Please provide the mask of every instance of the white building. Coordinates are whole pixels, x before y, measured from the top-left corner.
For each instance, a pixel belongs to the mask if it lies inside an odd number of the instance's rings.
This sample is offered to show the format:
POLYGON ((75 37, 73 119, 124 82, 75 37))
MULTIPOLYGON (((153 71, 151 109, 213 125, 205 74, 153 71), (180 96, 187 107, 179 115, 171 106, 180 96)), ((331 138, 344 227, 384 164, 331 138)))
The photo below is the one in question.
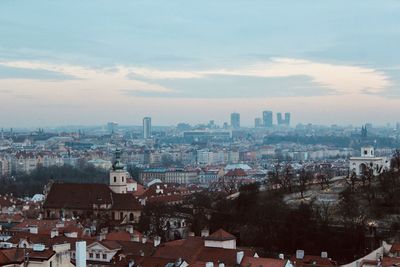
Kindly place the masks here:
POLYGON ((374 149, 371 145, 366 147, 362 147, 361 150, 361 155, 358 157, 352 157, 351 156, 349 165, 350 171, 354 172, 357 176, 362 175, 364 171, 368 168, 372 168, 374 176, 375 175, 377 175, 390 168, 390 160, 389 160, 385 157, 376 157, 374 153, 374 149))

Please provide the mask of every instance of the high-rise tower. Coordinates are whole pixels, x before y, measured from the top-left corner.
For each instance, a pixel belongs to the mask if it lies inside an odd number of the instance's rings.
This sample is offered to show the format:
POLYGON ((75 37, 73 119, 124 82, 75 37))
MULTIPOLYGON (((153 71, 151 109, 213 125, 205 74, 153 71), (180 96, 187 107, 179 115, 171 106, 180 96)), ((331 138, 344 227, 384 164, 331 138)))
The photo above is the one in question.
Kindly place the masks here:
POLYGON ((151 118, 149 117, 145 117, 143 120, 143 138, 146 139, 150 139, 152 135, 152 133, 151 118))
POLYGON ((273 125, 273 112, 271 111, 263 111, 263 126, 269 128, 271 128, 273 125))
POLYGON ((239 129, 240 127, 240 114, 235 112, 233 113, 231 113, 231 125, 233 129, 239 129))

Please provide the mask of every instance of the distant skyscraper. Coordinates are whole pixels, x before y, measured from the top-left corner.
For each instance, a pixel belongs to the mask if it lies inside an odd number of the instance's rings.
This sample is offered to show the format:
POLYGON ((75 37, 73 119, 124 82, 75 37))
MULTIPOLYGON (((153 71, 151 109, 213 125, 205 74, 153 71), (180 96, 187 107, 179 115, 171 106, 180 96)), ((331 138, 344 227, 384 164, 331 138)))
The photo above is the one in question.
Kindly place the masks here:
POLYGON ((282 113, 277 113, 277 124, 280 126, 289 126, 290 124, 290 115, 291 117, 290 113, 286 113, 285 112, 284 117, 283 119, 282 113))
POLYGON ((260 118, 255 118, 255 128, 259 128, 262 127, 262 119, 260 118))
POLYGON ((233 129, 237 129, 240 128, 240 114, 238 113, 231 113, 231 125, 233 129))
POLYGON ((273 125, 273 112, 271 111, 263 111, 263 126, 269 128, 271 128, 273 125))
POLYGON ((151 138, 152 133, 151 124, 151 118, 149 117, 145 117, 143 120, 143 137, 144 139, 148 139, 151 138))
POLYGON ((114 133, 117 129, 118 125, 118 123, 114 122, 108 122, 107 124, 107 128, 110 133, 114 133))
POLYGON ((285 113, 285 118, 286 126, 290 126, 291 113, 285 113))

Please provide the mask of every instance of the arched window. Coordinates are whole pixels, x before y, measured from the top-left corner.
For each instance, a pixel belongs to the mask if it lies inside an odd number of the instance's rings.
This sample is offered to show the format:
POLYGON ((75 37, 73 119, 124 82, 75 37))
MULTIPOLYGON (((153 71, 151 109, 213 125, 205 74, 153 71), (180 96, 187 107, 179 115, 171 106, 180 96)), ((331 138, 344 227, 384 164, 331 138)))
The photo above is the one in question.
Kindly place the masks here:
POLYGON ((122 182, 124 182, 124 177, 122 175, 122 182))
POLYGON ((134 214, 132 213, 130 213, 129 217, 129 221, 134 221, 134 214))
POLYGON ((115 176, 114 176, 114 183, 118 182, 117 181, 117 177, 115 176))

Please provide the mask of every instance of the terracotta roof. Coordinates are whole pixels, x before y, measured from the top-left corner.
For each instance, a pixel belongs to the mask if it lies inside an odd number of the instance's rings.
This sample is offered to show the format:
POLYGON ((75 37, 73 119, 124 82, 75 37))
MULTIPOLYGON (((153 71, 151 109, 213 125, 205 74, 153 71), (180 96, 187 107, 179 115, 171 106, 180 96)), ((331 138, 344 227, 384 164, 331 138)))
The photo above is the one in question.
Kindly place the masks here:
POLYGON ((400 243, 395 243, 391 246, 390 251, 391 253, 400 252, 400 243))
POLYGON ((0 252, 0 266, 11 264, 21 264, 24 260, 24 251, 29 254, 29 258, 33 261, 37 260, 41 261, 50 259, 55 253, 52 249, 47 249, 43 251, 34 251, 30 249, 29 250, 25 250, 20 248, 13 248, 11 249, 1 249, 0 252))
POLYGON ((398 266, 400 263, 400 258, 385 257, 382 259, 381 266, 383 267, 398 266))
POLYGON ((112 193, 110 189, 107 185, 103 184, 89 184, 67 183, 56 183, 51 186, 50 191, 47 196, 43 206, 45 208, 58 208, 81 209, 92 209, 94 204, 112 204, 112 193))
POLYGON ((215 262, 215 266, 219 261, 223 263, 227 266, 236 266, 237 254, 239 251, 243 251, 245 256, 251 257, 254 256, 254 252, 250 250, 228 249, 220 248, 206 247, 202 249, 203 250, 199 254, 196 259, 201 261, 208 262, 215 262))
POLYGON ((242 266, 251 267, 284 267, 288 261, 288 260, 277 259, 269 258, 258 258, 245 256, 242 261, 241 264, 242 266))
POLYGON ((247 176, 246 172, 242 169, 233 169, 235 170, 230 170, 224 175, 227 177, 242 177, 247 176))
POLYGON ((205 240, 224 241, 231 240, 233 240, 237 238, 233 235, 229 233, 222 229, 220 229, 218 230, 207 237, 205 237, 205 240))
POLYGON ((11 264, 19 264, 23 262, 24 258, 24 254, 22 249, 1 249, 0 252, 0 266, 11 264))
POLYGON ((112 197, 113 201, 112 209, 117 210, 142 210, 142 206, 136 198, 131 194, 120 194, 112 193, 112 197))
POLYGON ((188 237, 187 239, 168 242, 163 244, 158 247, 153 255, 154 257, 168 259, 173 262, 180 258, 184 260, 190 264, 190 266, 198 266, 195 264, 199 264, 203 262, 208 262, 212 261, 216 264, 217 262, 221 262, 225 263, 225 266, 235 266, 236 262, 236 256, 238 251, 243 251, 245 256, 253 257, 255 253, 251 250, 247 249, 228 249, 209 247, 205 247, 203 238, 199 237, 188 237))
POLYGON ((163 267, 167 266, 168 263, 173 263, 176 261, 172 261, 169 259, 154 257, 143 257, 142 259, 137 262, 138 263, 140 267, 163 267))
POLYGON ((74 220, 67 220, 62 222, 59 220, 43 220, 29 219, 25 219, 24 221, 18 224, 11 228, 11 230, 22 231, 26 230, 30 226, 37 226, 38 228, 38 233, 41 234, 45 234, 50 235, 51 230, 57 228, 60 234, 64 233, 65 232, 69 233, 70 232, 76 232, 81 235, 82 231, 82 230, 79 224, 74 220), (58 229, 57 225, 59 225, 58 229))
POLYGON ((24 218, 21 214, 6 214, 2 213, 4 214, 0 214, 0 222, 9 222, 9 221, 14 223, 15 222, 21 222, 25 219, 24 218))
POLYGON ((112 205, 112 209, 117 210, 139 210, 143 208, 132 194, 116 194, 105 184, 90 184, 68 183, 56 183, 51 186, 49 194, 47 196, 43 206, 45 208, 57 208, 72 209, 89 210, 93 209, 93 205, 100 205, 104 204, 108 205, 112 205))
POLYGON ((338 264, 328 258, 323 258, 319 256, 309 255, 305 255, 303 259, 297 259, 294 255, 291 259, 291 261, 295 267, 310 266, 335 266, 338 264))
POLYGON ((123 231, 113 231, 115 232, 108 233, 106 236, 106 240, 126 241, 130 241, 131 240, 131 236, 129 232, 123 231))

